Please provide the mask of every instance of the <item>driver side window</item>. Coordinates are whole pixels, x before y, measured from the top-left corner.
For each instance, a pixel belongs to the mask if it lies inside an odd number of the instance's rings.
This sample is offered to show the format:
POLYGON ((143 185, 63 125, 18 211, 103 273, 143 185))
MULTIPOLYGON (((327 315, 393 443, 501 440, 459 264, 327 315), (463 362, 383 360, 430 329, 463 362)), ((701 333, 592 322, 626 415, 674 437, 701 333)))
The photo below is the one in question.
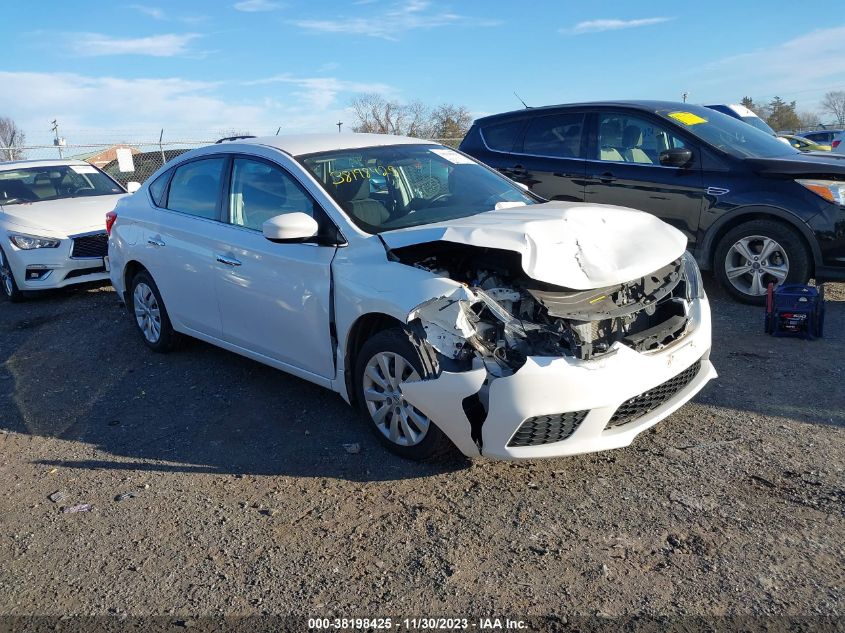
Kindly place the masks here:
POLYGON ((293 178, 279 167, 263 161, 243 158, 236 158, 233 162, 232 178, 229 196, 229 222, 234 225, 261 231, 265 221, 283 213, 302 212, 321 220, 315 213, 315 204, 311 198, 293 178))
POLYGON ((685 147, 684 142, 667 129, 644 118, 624 114, 602 113, 599 118, 598 155, 594 158, 604 161, 659 165, 659 154, 668 149, 685 147))

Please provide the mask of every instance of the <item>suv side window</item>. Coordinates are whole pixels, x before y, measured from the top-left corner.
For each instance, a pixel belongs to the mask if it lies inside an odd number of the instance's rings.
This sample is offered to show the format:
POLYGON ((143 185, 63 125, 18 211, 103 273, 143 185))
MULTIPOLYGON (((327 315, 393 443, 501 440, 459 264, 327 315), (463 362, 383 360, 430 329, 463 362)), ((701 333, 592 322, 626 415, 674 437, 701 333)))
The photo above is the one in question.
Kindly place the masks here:
POLYGON ((170 210, 194 216, 215 220, 219 219, 218 214, 218 200, 221 184, 223 169, 226 163, 226 158, 222 157, 211 158, 192 161, 175 168, 174 174, 170 184, 166 208, 170 210))
POLYGON ((582 158, 581 143, 584 117, 582 113, 567 112, 559 114, 534 118, 530 123, 525 135, 524 144, 524 153, 534 155, 561 158, 582 158))
POLYGON ((229 196, 229 215, 228 220, 231 224, 261 231, 265 221, 278 215, 293 212, 302 212, 314 217, 319 223, 322 219, 317 212, 315 203, 307 192, 283 169, 267 162, 245 158, 235 158, 233 165, 232 178, 229 196))
POLYGON ((626 114, 603 113, 599 116, 598 139, 598 155, 592 158, 604 161, 659 165, 659 153, 668 149, 685 147, 684 142, 667 128, 640 117, 626 114))
POLYGON ((518 119, 518 120, 489 125, 481 129, 481 135, 488 148, 496 151, 509 152, 513 151, 515 144, 520 133, 525 125, 525 119, 518 119))

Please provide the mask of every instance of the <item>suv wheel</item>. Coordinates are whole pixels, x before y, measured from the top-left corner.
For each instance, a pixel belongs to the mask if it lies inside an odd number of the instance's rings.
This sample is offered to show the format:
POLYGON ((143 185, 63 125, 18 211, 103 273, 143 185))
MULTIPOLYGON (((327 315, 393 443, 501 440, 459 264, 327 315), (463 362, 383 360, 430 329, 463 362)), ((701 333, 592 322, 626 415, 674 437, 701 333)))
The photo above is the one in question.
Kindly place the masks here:
POLYGON ((156 352, 166 352, 172 350, 176 343, 177 335, 172 326, 158 289, 150 274, 146 271, 140 271, 134 277, 131 284, 131 310, 138 328, 146 345, 156 352))
POLYGON ((393 328, 376 334, 363 345, 356 359, 355 384, 359 406, 370 422, 370 426, 380 441, 393 452, 408 459, 419 460, 427 459, 448 449, 452 445, 439 428, 425 415, 404 399, 401 392, 401 384, 406 381, 414 381, 427 376, 418 352, 412 343, 409 335, 403 328, 393 328))
POLYGON ((721 284, 732 296, 743 302, 760 305, 764 304, 768 284, 802 284, 808 281, 810 273, 810 255, 797 231, 779 221, 765 220, 754 220, 740 225, 727 232, 718 243, 714 257, 715 273, 721 284))
POLYGON ((0 248, 0 284, 4 296, 12 302, 20 302, 23 298, 23 294, 19 289, 14 278, 10 265, 5 255, 4 251, 0 248))

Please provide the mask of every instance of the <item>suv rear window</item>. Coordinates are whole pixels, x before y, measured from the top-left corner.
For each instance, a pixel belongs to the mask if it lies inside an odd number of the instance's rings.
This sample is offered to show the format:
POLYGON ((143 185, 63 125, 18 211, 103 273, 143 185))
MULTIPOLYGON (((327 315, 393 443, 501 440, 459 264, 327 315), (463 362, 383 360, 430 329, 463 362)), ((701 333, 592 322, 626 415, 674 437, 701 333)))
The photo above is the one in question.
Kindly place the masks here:
POLYGON ((524 143, 524 153, 550 157, 573 158, 581 156, 581 143, 584 115, 579 113, 560 113, 560 114, 538 117, 532 120, 526 132, 524 143))
POLYGON ((512 121, 485 126, 480 130, 485 143, 489 149, 506 152, 511 152, 520 133, 525 125, 525 119, 512 121))

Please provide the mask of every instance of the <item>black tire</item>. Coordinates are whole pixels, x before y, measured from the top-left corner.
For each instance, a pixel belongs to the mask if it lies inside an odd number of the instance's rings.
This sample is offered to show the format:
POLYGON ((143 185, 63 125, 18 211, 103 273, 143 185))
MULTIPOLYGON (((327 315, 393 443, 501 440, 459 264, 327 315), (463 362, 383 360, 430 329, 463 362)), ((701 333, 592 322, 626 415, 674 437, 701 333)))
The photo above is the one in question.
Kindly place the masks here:
MULTIPOLYGON (((738 258, 735 252, 731 252, 732 247, 745 238, 761 237, 775 241, 780 249, 774 252, 774 257, 781 262, 788 261, 788 271, 786 277, 780 284, 807 284, 811 273, 811 255, 799 233, 788 225, 776 220, 754 220, 742 224, 728 231, 719 241, 714 252, 714 274, 724 289, 734 298, 742 302, 755 305, 765 305, 766 300, 765 287, 769 281, 774 281, 774 277, 768 274, 762 274, 763 293, 758 296, 744 291, 736 285, 747 285, 749 292, 752 288, 752 282, 754 273, 750 272, 746 275, 739 276, 736 282, 732 282, 727 273, 729 251, 733 260, 738 258)), ((754 240, 752 244, 759 244, 759 240, 754 240)))
MULTIPOLYGON (((365 372, 369 363, 379 355, 387 353, 401 356, 423 380, 430 375, 425 370, 418 348, 411 342, 411 335, 401 327, 396 327, 378 333, 364 343, 356 358, 354 373, 354 386, 358 405, 370 428, 382 444, 392 452, 404 458, 419 461, 426 460, 454 450, 454 446, 433 421, 429 421, 428 427, 420 441, 410 445, 403 445, 394 441, 383 432, 371 413, 365 398, 365 372)), ((394 415, 394 411, 390 411, 383 416, 386 427, 394 415)), ((400 406, 411 406, 400 399, 400 406)), ((415 425, 413 429, 420 430, 415 425)))
POLYGON ((16 303, 21 302, 24 298, 24 294, 18 287, 10 266, 7 259, 4 251, 0 247, 0 284, 3 296, 12 303, 16 303))
MULTIPOLYGON (((149 273, 145 270, 141 270, 133 278, 130 285, 129 302, 128 308, 131 316, 145 344, 155 352, 165 353, 174 349, 178 341, 178 335, 173 328, 157 286, 149 273), (149 336, 141 324, 138 311, 144 308, 144 301, 140 297, 136 298, 136 293, 143 284, 140 293, 144 295, 144 289, 148 289, 152 295, 151 299, 155 302, 145 306, 149 309, 154 304, 158 310, 158 337, 149 336)), ((146 314, 148 318, 153 318, 152 310, 146 314)))

